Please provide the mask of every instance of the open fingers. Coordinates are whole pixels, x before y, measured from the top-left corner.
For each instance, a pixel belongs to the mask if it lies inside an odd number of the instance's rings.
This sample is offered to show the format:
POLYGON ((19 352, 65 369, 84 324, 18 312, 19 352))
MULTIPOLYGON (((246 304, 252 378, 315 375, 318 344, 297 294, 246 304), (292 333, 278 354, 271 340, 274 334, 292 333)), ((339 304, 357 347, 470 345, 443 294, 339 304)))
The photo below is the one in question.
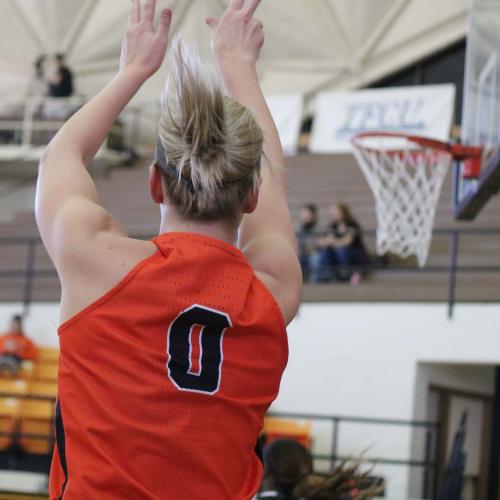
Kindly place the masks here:
POLYGON ((251 18, 260 4, 261 0, 247 0, 243 8, 243 12, 246 17, 251 18))
POLYGON ((143 12, 142 21, 145 25, 152 28, 153 25, 156 6, 156 0, 146 0, 146 1, 143 12))
POLYGON ((167 44, 172 18, 172 11, 169 9, 164 9, 161 13, 159 23, 155 35, 155 40, 159 40, 167 44))
POLYGON ((129 24, 135 24, 140 22, 140 1, 138 0, 131 0, 130 2, 129 15, 129 24))
POLYGON ((256 28, 261 29, 263 29, 263 24, 259 19, 253 18, 251 22, 253 21, 253 25, 254 24, 256 28))
POLYGON ((244 3, 245 0, 231 0, 228 6, 228 11, 235 11, 239 10, 243 7, 244 3))
POLYGON ((219 21, 217 18, 210 16, 204 19, 207 25, 211 28, 215 28, 218 25, 219 21))

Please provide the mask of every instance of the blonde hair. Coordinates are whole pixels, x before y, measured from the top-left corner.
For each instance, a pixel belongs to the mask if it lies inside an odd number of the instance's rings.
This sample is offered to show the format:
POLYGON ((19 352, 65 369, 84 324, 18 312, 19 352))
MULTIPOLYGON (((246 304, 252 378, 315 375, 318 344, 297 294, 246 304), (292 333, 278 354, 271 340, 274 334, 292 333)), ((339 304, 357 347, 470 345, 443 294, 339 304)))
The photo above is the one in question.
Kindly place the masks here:
POLYGON ((178 39, 174 49, 173 73, 164 95, 165 102, 159 124, 159 143, 157 147, 156 163, 161 170, 169 200, 181 216, 188 219, 205 221, 222 220, 236 226, 240 219, 244 200, 247 194, 258 186, 260 175, 260 160, 262 153, 263 135, 250 110, 240 103, 224 95, 222 86, 213 73, 205 71, 201 66, 198 55, 186 50, 178 39), (164 153, 163 161, 159 158, 164 153))

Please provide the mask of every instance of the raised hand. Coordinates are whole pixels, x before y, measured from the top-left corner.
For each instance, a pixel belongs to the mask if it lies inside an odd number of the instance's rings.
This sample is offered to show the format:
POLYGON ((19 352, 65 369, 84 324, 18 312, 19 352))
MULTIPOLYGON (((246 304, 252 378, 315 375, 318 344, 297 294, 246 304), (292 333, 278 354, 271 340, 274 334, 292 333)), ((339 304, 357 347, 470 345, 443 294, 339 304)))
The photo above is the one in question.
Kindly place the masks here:
POLYGON ((141 13, 141 4, 140 0, 131 0, 129 14, 127 31, 122 44, 122 50, 120 64, 120 70, 131 70, 139 74, 145 79, 149 77, 157 71, 163 62, 168 44, 168 39, 172 17, 172 13, 170 9, 166 9, 161 12, 159 23, 155 31, 153 26, 156 7, 156 0, 146 0, 141 13))
POLYGON ((264 135, 264 153, 261 170, 262 180, 257 208, 253 213, 244 215, 239 232, 239 244, 258 276, 260 276, 276 298, 287 324, 295 316, 301 296, 301 273, 296 254, 296 243, 294 230, 287 203, 283 151, 274 121, 260 87, 256 65, 264 40, 263 25, 253 16, 261 0, 231 0, 227 9, 220 20, 212 17, 205 19, 211 30, 212 47, 219 71, 225 85, 225 89, 229 96, 243 104, 251 110, 264 135))
POLYGON ((231 0, 228 7, 220 19, 212 17, 206 18, 206 22, 211 30, 211 39, 213 52, 219 63, 222 59, 236 62, 238 61, 255 63, 259 57, 262 46, 263 46, 265 37, 262 23, 253 17, 253 15, 259 5, 261 0, 231 0))

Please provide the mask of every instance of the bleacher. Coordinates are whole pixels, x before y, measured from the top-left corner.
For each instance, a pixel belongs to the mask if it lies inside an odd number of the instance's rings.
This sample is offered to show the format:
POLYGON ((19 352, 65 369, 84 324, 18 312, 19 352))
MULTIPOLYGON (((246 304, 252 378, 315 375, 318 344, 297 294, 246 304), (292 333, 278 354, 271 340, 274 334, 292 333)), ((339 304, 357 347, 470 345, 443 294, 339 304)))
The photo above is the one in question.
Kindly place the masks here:
POLYGON ((0 453, 7 453, 14 450, 37 455, 49 455, 52 451, 54 440, 53 433, 54 407, 57 391, 58 350, 50 348, 40 348, 36 361, 23 361, 21 371, 13 378, 0 377, 0 453))
MULTIPOLYGON (((338 156, 301 154, 287 159, 289 200, 292 216, 297 220, 299 207, 305 202, 315 202, 319 208, 321 228, 327 224, 327 206, 338 201, 347 202, 367 233, 366 241, 369 251, 374 254, 374 232, 376 225, 373 197, 365 180, 353 157, 349 155, 338 156)), ((448 265, 451 240, 448 234, 437 234, 432 242, 428 265, 441 271, 409 272, 417 266, 414 258, 402 262, 393 258, 388 270, 377 271, 357 287, 336 283, 321 285, 306 285, 304 289, 304 301, 446 301, 448 291, 448 278, 446 269, 448 265), (397 267, 400 271, 392 273, 391 268, 397 267)), ((131 234, 151 237, 158 233, 159 221, 159 209, 149 199, 147 160, 142 160, 133 168, 114 170, 107 176, 96 177, 96 181, 103 205, 111 211, 131 234)), ((435 224, 436 229, 500 229, 500 197, 493 198, 474 223, 456 222, 452 214, 451 172, 450 171, 438 205, 435 224)), ((500 236, 492 234, 464 234, 460 236, 458 266, 500 266, 500 236)), ((457 288, 457 301, 500 301, 500 290, 497 285, 499 276, 494 273, 476 272, 470 268, 466 273, 459 273, 457 288)), ((42 271, 34 279, 32 301, 53 301, 59 299, 59 287, 57 278, 48 274, 54 269, 42 246, 38 245, 34 250, 36 271, 42 271)), ((28 210, 16 214, 13 220, 0 224, 0 236, 5 237, 29 237, 38 236, 33 211, 28 210)), ((0 246, 0 272, 25 269, 28 249, 22 242, 7 246, 0 246)), ((9 275, 1 278, 0 299, 5 301, 22 300, 24 288, 24 277, 9 275)))
POLYGON ((55 441, 54 426, 55 402, 57 395, 57 378, 59 350, 51 348, 39 348, 37 359, 33 361, 23 361, 20 372, 14 377, 0 377, 0 499, 33 499, 48 498, 46 494, 47 484, 47 474, 55 441))

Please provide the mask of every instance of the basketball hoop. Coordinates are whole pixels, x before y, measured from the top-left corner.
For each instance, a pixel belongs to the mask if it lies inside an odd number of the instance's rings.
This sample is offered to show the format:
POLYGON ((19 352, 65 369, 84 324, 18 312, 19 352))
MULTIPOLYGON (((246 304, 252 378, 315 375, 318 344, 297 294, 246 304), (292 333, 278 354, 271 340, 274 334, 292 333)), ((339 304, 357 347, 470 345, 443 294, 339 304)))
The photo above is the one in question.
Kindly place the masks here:
POLYGON ((379 256, 391 252, 403 258, 415 255, 420 267, 424 266, 427 260, 432 233, 436 209, 442 185, 448 170, 454 160, 466 161, 473 174, 480 170, 482 148, 458 145, 423 137, 394 132, 366 132, 355 135, 351 140, 354 154, 366 178, 375 198, 377 225, 376 250, 379 256))

